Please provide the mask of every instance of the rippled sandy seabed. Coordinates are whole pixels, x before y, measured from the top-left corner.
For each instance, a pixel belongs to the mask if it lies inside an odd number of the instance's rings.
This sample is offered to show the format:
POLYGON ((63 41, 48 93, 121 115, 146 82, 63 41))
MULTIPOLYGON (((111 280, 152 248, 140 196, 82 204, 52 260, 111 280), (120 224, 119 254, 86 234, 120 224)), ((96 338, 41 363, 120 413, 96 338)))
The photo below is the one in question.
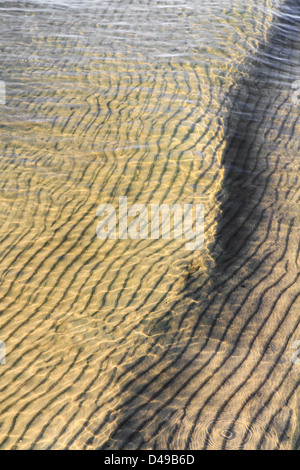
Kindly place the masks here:
POLYGON ((6 364, 0 365, 0 449, 299 449, 299 360, 293 360, 295 341, 300 340, 299 315, 299 124, 300 95, 292 86, 300 77, 300 8, 298 0, 156 0, 36 1, 1 1, 0 78, 6 85, 6 105, 0 105, 1 146, 0 175, 0 297, 1 301, 0 338, 6 346, 6 364), (128 196, 128 203, 205 204, 205 245, 201 251, 186 251, 184 240, 101 240, 96 237, 97 207, 104 202, 117 206, 119 196, 128 196))

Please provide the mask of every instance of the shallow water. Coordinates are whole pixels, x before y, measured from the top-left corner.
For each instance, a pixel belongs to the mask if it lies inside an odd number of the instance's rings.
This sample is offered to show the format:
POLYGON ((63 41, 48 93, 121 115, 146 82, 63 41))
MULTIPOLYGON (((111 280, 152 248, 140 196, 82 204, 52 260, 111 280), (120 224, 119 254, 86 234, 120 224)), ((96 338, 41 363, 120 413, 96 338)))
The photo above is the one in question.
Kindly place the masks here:
POLYGON ((214 3, 193 1, 72 1, 1 2, 1 58, 0 79, 6 83, 6 104, 1 106, 0 216, 1 270, 1 339, 6 345, 6 364, 0 365, 0 445, 2 449, 187 448, 297 448, 299 365, 292 362, 293 342, 299 339, 299 104, 293 83, 300 79, 299 40, 299 5, 293 1, 218 0, 214 3), (129 204, 203 204, 205 212, 205 244, 200 251, 186 251, 184 240, 100 240, 96 235, 98 205, 108 203, 117 206, 120 196, 127 196, 129 204))

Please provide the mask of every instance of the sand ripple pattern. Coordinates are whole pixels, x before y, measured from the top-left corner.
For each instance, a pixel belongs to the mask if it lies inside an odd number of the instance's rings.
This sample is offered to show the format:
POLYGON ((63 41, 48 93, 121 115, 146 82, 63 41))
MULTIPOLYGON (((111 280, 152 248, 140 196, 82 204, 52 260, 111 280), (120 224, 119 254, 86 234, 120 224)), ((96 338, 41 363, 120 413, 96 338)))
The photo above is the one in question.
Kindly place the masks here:
POLYGON ((1 107, 0 214, 0 340, 6 343, 6 365, 0 365, 0 449, 196 449, 299 448, 298 417, 299 366, 292 364, 293 342, 299 338, 299 108, 292 101, 292 83, 299 79, 299 4, 292 0, 221 0, 217 2, 128 0, 1 1, 1 79, 7 83, 7 104, 1 107), (128 196, 128 203, 202 203, 205 207, 205 246, 200 253, 187 252, 181 240, 100 241, 96 236, 96 208, 103 203, 117 204, 119 196, 128 196))

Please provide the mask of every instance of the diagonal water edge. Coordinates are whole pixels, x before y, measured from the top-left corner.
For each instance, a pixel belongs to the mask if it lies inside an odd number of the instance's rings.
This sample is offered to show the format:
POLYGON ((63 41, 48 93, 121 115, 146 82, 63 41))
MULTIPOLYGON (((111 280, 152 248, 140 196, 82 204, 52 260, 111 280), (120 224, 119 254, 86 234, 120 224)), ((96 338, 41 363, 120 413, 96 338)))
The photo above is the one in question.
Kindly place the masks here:
POLYGON ((298 213, 299 175, 299 110, 292 102, 292 84, 299 76, 299 4, 294 1, 286 1, 268 33, 267 41, 244 68, 245 76, 230 93, 231 106, 222 161, 225 172, 219 197, 221 205, 216 240, 211 252, 216 263, 211 273, 212 284, 200 285, 198 272, 187 284, 186 295, 193 298, 197 306, 192 310, 186 309, 181 319, 189 315, 194 321, 193 327, 179 343, 173 344, 164 359, 168 366, 135 391, 138 396, 120 418, 121 424, 105 448, 195 449, 208 448, 290 449, 297 447, 299 371, 291 362, 292 344, 300 335, 299 322, 299 218, 298 213))

